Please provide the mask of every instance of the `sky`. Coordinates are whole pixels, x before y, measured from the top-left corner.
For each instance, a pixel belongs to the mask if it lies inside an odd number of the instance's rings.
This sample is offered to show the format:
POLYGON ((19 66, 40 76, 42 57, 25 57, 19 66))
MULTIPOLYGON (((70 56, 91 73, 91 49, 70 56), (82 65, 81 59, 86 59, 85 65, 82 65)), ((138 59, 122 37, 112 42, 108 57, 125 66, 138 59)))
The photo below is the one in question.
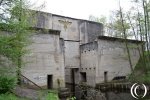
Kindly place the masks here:
MULTIPOLYGON (((35 3, 37 8, 39 6, 44 3, 45 7, 41 9, 43 11, 55 14, 71 17, 81 19, 86 19, 88 20, 90 15, 95 15, 93 16, 100 17, 102 15, 108 17, 111 13, 111 11, 113 11, 119 8, 119 0, 30 0, 31 3, 35 3)), ((121 5, 124 9, 128 9, 131 4, 130 0, 120 0, 121 5)))

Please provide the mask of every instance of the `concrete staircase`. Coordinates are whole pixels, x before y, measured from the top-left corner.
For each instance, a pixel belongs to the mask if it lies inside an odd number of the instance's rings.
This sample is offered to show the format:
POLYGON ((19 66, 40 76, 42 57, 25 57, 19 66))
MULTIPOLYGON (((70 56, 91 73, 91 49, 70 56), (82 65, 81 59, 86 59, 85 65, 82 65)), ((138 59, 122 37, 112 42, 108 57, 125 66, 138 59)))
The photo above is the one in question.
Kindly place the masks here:
POLYGON ((28 88, 34 89, 38 89, 42 90, 43 88, 38 85, 23 75, 21 73, 21 86, 24 86, 28 88))

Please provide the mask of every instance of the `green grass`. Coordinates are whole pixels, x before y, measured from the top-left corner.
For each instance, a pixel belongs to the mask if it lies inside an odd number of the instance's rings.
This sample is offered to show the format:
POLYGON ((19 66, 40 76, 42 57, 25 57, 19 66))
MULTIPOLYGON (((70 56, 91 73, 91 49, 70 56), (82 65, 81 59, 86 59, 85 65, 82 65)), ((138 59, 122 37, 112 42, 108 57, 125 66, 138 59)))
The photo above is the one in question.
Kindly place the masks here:
POLYGON ((29 100, 27 99, 18 97, 11 93, 6 93, 4 94, 0 94, 0 100, 29 100))
POLYGON ((42 100, 40 99, 44 98, 44 100, 59 100, 58 95, 58 91, 56 90, 41 90, 38 92, 38 96, 39 100, 42 100))
MULTIPOLYGON (((44 91, 40 91, 39 98, 39 100, 41 100, 43 97, 43 100, 59 100, 58 95, 59 94, 55 91, 49 90, 42 90, 44 91)), ((11 93, 6 93, 4 94, 0 94, 0 100, 28 100, 30 99, 18 97, 15 95, 11 93)))
POLYGON ((55 93, 49 91, 47 95, 46 100, 59 100, 58 95, 55 93))
POLYGON ((17 100, 17 97, 15 95, 11 94, 7 94, 9 93, 5 94, 1 94, 0 96, 0 100, 17 100))

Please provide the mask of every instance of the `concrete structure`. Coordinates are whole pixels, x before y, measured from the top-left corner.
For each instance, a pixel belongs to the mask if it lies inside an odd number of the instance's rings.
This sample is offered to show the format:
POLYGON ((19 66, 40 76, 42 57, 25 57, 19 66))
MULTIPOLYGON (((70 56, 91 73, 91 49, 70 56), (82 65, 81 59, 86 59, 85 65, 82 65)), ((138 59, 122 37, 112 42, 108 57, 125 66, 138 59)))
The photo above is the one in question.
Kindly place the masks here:
MULTIPOLYGON (((81 82, 83 73, 86 75, 86 79, 87 84, 92 85, 90 86, 95 86, 96 83, 101 83, 107 81, 111 81, 116 78, 119 77, 126 77, 131 73, 131 69, 129 63, 129 61, 125 45, 124 40, 125 39, 115 38, 113 37, 99 36, 96 41, 81 45, 80 47, 81 49, 81 82)), ((138 61, 140 56, 138 50, 140 49, 141 51, 141 46, 143 43, 143 42, 132 40, 128 40, 129 49, 133 68, 134 68, 138 61)), ((86 81, 85 80, 85 79, 82 80, 86 81)), ((84 78, 85 78, 85 76, 83 77, 84 78)))
MULTIPOLYGON (((90 85, 94 87, 96 83, 104 82, 104 74, 110 82, 115 76, 126 76, 130 73, 130 69, 128 61, 126 55, 126 51, 123 39, 114 38, 110 37, 103 36, 103 25, 100 23, 93 22, 85 20, 78 19, 67 17, 57 15, 43 12, 33 11, 36 15, 30 21, 34 28, 41 30, 32 36, 33 44, 29 47, 31 50, 31 54, 24 58, 28 61, 34 61, 26 65, 26 66, 22 71, 23 75, 30 79, 37 84, 41 86, 47 86, 50 84, 52 88, 64 87, 65 83, 73 85, 77 84, 80 82, 86 82, 90 85), (43 31, 47 29, 49 31, 43 31)), ((139 55, 136 48, 131 50, 133 65, 134 67, 139 58, 139 55)), ((142 42, 132 40, 128 40, 128 43, 135 46, 142 43, 142 42)), ((72 88, 73 91, 76 88, 72 88)))
POLYGON ((32 81, 40 86, 51 88, 63 87, 65 86, 64 71, 64 60, 63 47, 63 42, 60 38, 60 32, 58 31, 50 30, 36 29, 36 32, 32 35, 31 39, 33 43, 28 47, 28 49, 30 52, 30 54, 28 54, 24 57, 24 61, 26 62, 24 69, 22 70, 22 74, 32 81))
MULTIPOLYGON (((30 21, 33 27, 44 29, 59 30, 60 32, 60 36, 56 35, 60 38, 62 38, 62 41, 63 45, 60 49, 64 50, 63 53, 64 57, 63 62, 64 60, 65 78, 65 82, 68 83, 73 83, 74 80, 77 83, 79 83, 80 79, 79 78, 80 76, 79 71, 81 59, 80 58, 80 45, 86 43, 93 41, 97 38, 97 36, 103 35, 103 25, 99 23, 89 21, 85 20, 78 19, 66 17, 48 13, 43 12, 33 11, 35 15, 30 21), (74 77, 72 80, 73 71, 75 68, 76 70, 74 73, 74 77)), ((46 85, 46 80, 42 80, 41 83, 36 82, 38 81, 33 81, 35 82, 39 85, 41 86, 46 85)), ((29 77, 33 75, 27 74, 29 75, 24 74, 26 76, 30 79, 32 79, 29 77)), ((48 48, 43 46, 42 49, 46 48, 50 50, 51 49, 55 47, 48 48)), ((41 48, 41 46, 37 45, 37 46, 33 48, 41 48)), ((25 68, 24 71, 25 72, 29 70, 28 68, 25 68)), ((49 39, 54 39, 50 36, 52 35, 49 35, 49 39)), ((41 37, 39 34, 37 37, 41 37)), ((51 40, 51 44, 55 44, 52 42, 51 40)), ((53 64, 53 67, 55 67, 55 64, 53 64)), ((29 65, 31 69, 32 65, 29 65)), ((35 68, 36 67, 33 67, 33 71, 35 68)), ((39 65, 43 66, 44 65, 38 64, 39 65)), ((58 41, 59 41, 58 37, 57 40, 58 41)), ((51 56, 54 54, 52 53, 50 54, 52 54, 51 56)), ((41 59, 43 58, 39 58, 39 60, 41 59)), ((46 76, 46 74, 44 71, 43 74, 44 72, 46 76)), ((57 74, 57 71, 56 73, 53 74, 57 74)), ((53 45, 56 46, 56 45, 57 44, 53 45)), ((49 64, 51 62, 50 60, 49 64)), ((42 39, 41 42, 43 41, 42 39)), ((45 52, 47 51, 42 51, 45 52)), ((47 46, 49 46, 48 44, 47 46)), ((31 47, 33 47, 32 45, 31 47)), ((52 63, 54 63, 53 61, 52 63)), ((47 68, 46 70, 48 70, 47 68)), ((61 71, 63 71, 62 69, 61 71)))

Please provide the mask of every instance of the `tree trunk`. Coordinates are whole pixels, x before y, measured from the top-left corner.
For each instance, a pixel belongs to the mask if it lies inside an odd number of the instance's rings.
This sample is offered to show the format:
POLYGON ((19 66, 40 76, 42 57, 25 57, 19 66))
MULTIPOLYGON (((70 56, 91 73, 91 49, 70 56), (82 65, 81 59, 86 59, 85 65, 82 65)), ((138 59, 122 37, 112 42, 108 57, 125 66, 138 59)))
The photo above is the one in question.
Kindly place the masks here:
POLYGON ((132 74, 134 71, 134 70, 132 66, 131 58, 129 49, 127 41, 126 29, 125 29, 123 16, 121 6, 120 7, 120 17, 122 26, 123 32, 125 43, 126 48, 127 50, 128 58, 130 67, 132 74))

